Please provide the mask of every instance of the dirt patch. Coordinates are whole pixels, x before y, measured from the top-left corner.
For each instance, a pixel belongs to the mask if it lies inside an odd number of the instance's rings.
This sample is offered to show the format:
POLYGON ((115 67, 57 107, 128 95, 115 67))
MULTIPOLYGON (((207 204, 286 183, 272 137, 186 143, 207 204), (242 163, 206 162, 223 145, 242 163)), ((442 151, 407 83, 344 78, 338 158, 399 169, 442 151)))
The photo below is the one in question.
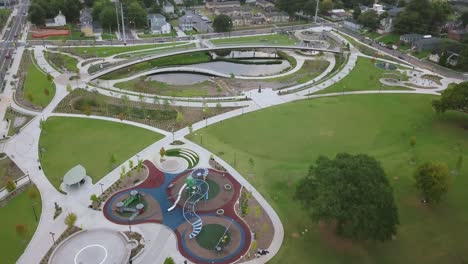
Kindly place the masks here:
MULTIPOLYGON (((255 239, 251 246, 249 251, 242 259, 242 261, 247 261, 255 258, 255 254, 258 249, 268 249, 272 242, 274 234, 274 229, 273 224, 267 213, 254 197, 249 199, 249 213, 243 218, 246 222, 251 230, 254 234, 253 238, 255 239)), ((241 211, 239 207, 240 206, 236 206, 237 215, 241 215, 241 211)))
POLYGON ((328 224, 321 222, 319 224, 319 232, 321 237, 328 246, 338 251, 342 252, 346 252, 355 250, 357 247, 353 242, 351 239, 343 238, 337 235, 336 232, 336 224, 328 224))

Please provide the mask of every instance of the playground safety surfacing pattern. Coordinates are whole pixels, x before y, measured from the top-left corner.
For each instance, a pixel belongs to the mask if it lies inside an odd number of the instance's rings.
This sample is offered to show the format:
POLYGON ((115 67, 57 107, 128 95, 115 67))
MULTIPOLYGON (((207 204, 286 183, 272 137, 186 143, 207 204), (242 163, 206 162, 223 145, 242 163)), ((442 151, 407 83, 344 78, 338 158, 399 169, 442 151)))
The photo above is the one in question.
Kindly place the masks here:
MULTIPOLYGON (((192 232, 192 227, 183 216, 181 201, 173 211, 167 211, 173 204, 176 198, 168 187, 171 183, 176 191, 180 184, 193 170, 188 170, 178 174, 165 173, 161 171, 150 161, 146 160, 144 164, 148 169, 148 176, 145 181, 134 187, 114 193, 106 202, 103 209, 104 216, 110 221, 122 225, 135 225, 143 223, 155 223, 162 224, 172 229, 177 237, 178 248, 182 255, 192 262, 199 263, 212 263, 225 264, 235 262, 247 253, 252 239, 249 227, 235 212, 235 205, 240 195, 241 185, 229 174, 210 169, 206 179, 220 179, 219 183, 229 182, 233 188, 227 191, 234 194, 225 195, 219 194, 207 201, 208 205, 201 203, 196 212, 205 224, 219 224, 229 228, 230 242, 222 251, 210 250, 203 248, 197 243, 196 238, 189 239, 188 235, 192 232), (147 206, 142 213, 132 220, 119 214, 116 210, 116 204, 129 196, 132 190, 136 190, 141 194, 147 206), (219 209, 223 209, 224 213, 221 217, 215 213, 219 209), (213 206, 214 202, 219 206, 213 206)), ((226 191, 220 186, 222 192, 226 191)))

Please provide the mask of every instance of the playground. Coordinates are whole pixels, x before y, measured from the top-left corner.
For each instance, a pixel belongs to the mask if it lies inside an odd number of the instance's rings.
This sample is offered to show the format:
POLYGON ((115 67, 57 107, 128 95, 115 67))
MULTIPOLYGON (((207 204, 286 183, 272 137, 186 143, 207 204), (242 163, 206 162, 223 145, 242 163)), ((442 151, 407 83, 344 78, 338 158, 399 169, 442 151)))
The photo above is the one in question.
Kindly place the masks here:
POLYGON ((104 214, 107 219, 115 223, 125 225, 131 224, 152 223, 164 224, 174 232, 178 240, 178 247, 182 255, 192 262, 199 263, 232 263, 246 256, 252 243, 251 230, 247 222, 238 215, 235 206, 240 197, 242 186, 228 172, 220 172, 210 168, 201 168, 189 169, 179 173, 162 172, 151 160, 145 160, 144 164, 148 169, 148 177, 139 185, 113 194, 106 202, 103 209, 104 214))

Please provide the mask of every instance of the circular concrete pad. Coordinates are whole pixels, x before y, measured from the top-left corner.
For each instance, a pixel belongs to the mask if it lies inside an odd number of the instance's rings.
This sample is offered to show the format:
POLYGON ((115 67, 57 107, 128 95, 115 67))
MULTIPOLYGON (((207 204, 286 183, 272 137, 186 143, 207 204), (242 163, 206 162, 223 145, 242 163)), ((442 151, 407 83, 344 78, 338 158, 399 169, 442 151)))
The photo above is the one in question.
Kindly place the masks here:
POLYGON ((168 159, 170 160, 166 160, 161 163, 161 168, 163 171, 170 172, 174 172, 180 169, 183 165, 179 159, 168 159))
POLYGON ((131 245, 127 241, 123 234, 112 230, 89 230, 78 233, 61 243, 53 253, 49 261, 50 264, 68 263, 73 264, 103 264, 128 263, 131 245))

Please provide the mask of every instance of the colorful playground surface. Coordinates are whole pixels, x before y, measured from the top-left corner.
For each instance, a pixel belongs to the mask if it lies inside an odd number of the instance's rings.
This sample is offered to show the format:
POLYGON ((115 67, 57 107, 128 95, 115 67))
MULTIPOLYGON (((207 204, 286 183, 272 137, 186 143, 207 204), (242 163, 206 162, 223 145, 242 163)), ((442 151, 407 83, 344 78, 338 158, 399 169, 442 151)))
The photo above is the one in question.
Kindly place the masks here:
POLYGON ((252 239, 251 230, 245 220, 238 215, 235 206, 241 194, 242 186, 228 172, 220 172, 210 168, 198 168, 178 173, 165 173, 158 169, 152 161, 145 160, 144 164, 148 170, 148 176, 145 181, 135 187, 114 193, 107 201, 104 206, 103 211, 106 218, 115 223, 125 225, 131 224, 152 223, 162 224, 173 230, 178 239, 178 247, 181 254, 189 260, 196 263, 232 263, 246 256, 251 245, 252 239))

